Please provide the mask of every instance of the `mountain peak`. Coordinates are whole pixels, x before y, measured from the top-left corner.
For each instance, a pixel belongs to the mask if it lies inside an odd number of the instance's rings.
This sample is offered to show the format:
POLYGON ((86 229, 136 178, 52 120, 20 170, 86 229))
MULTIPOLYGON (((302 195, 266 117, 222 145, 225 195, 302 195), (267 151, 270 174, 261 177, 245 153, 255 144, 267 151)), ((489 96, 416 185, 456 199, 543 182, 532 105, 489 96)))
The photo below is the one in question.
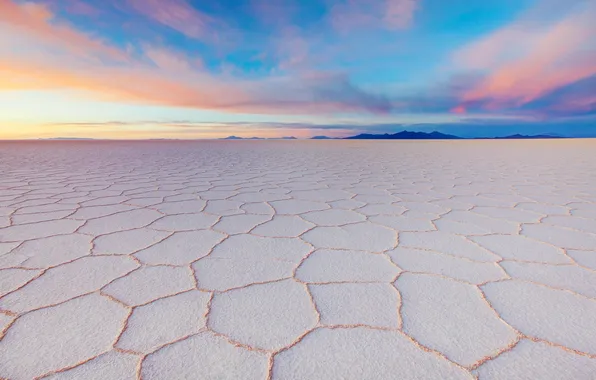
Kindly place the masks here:
POLYGON ((423 132, 416 132, 404 130, 393 134, 384 133, 386 134, 361 134, 354 136, 346 138, 347 139, 376 139, 399 140, 408 140, 437 139, 461 139, 461 137, 456 136, 442 133, 437 131, 429 132, 431 133, 423 132))

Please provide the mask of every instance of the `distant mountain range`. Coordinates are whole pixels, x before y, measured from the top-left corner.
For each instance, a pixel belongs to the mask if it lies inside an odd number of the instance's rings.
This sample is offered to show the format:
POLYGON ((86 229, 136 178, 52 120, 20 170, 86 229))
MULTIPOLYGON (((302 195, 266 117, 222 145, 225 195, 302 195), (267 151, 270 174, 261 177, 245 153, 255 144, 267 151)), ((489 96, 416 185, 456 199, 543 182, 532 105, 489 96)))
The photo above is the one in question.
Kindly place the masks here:
MULTIPOLYGON (((311 137, 310 140, 491 140, 536 139, 564 139, 569 137, 552 134, 527 135, 517 134, 507 136, 491 137, 485 137, 465 138, 436 131, 430 132, 417 132, 404 130, 393 134, 386 133, 384 134, 361 134, 349 137, 341 138, 336 138, 322 135, 311 137)), ((251 137, 240 137, 232 135, 218 140, 297 140, 295 136, 290 136, 275 138, 251 137)), ((92 138, 62 137, 57 137, 53 138, 41 138, 38 140, 96 140, 92 138)), ((166 138, 162 139, 157 138, 149 140, 176 140, 166 138)))
POLYGON ((429 133, 423 132, 402 131, 397 133, 391 134, 386 133, 381 135, 377 134, 361 134, 354 136, 346 138, 347 139, 372 139, 376 140, 380 139, 387 140, 409 140, 414 139, 418 140, 425 139, 439 139, 443 140, 450 139, 463 139, 460 137, 456 136, 442 133, 435 131, 429 133))
MULTIPOLYGON (((434 131, 429 133, 425 132, 404 131, 403 131, 392 134, 387 133, 383 134, 361 134, 354 136, 339 139, 360 140, 458 140, 469 139, 436 131, 434 131)), ((514 135, 499 137, 491 137, 469 138, 470 139, 546 139, 567 138, 562 136, 545 134, 537 135, 526 135, 516 134, 514 135)), ((310 138, 313 139, 319 140, 328 139, 335 139, 327 136, 317 136, 310 138)))
POLYGON ((252 137, 246 138, 235 136, 227 136, 229 137, 221 138, 221 140, 259 140, 264 138, 255 137, 252 137))
POLYGON ((501 137, 485 137, 475 138, 478 139, 550 139, 567 138, 563 136, 553 135, 526 135, 516 134, 514 135, 507 136, 501 137))

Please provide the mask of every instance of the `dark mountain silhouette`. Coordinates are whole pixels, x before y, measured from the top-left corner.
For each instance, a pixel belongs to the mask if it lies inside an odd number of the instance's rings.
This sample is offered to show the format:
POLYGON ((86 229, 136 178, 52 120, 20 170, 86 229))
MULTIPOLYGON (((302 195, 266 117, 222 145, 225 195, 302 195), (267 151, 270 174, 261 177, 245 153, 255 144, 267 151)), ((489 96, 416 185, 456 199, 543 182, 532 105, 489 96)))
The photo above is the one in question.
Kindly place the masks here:
POLYGON ((235 136, 227 136, 229 137, 221 138, 221 140, 261 140, 265 138, 255 137, 250 137, 246 138, 235 136))
POLYGON ((394 140, 426 139, 463 139, 460 137, 456 136, 442 133, 435 131, 429 133, 423 132, 402 131, 394 134, 362 134, 345 138, 348 139, 355 139, 394 140))
MULTIPOLYGON (((430 139, 443 140, 468 139, 457 136, 434 131, 429 133, 424 132, 402 131, 394 134, 362 134, 345 138, 346 139, 357 139, 380 140, 423 140, 430 139)), ((494 137, 484 137, 470 138, 473 139, 538 139, 547 139, 568 138, 563 136, 551 134, 530 135, 514 134, 514 135, 494 137)))
POLYGON ((334 138, 326 136, 315 136, 313 137, 310 138, 316 140, 321 140, 334 139, 334 138))
POLYGON ((540 135, 527 135, 516 134, 512 135, 499 137, 485 137, 475 138, 478 139, 550 139, 567 138, 563 136, 553 135, 544 134, 540 135))

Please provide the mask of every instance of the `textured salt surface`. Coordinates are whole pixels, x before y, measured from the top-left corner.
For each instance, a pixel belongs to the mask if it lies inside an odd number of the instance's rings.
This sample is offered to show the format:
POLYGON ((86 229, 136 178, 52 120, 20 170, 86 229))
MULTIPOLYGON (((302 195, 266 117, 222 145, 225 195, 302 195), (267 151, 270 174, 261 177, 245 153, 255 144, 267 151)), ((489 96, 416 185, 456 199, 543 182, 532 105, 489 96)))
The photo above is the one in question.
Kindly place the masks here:
POLYGON ((301 379, 592 379, 596 370, 596 181, 596 141, 550 141, 360 142, 356 141, 154 142, 58 142, 0 143, 0 378, 15 379, 301 379))

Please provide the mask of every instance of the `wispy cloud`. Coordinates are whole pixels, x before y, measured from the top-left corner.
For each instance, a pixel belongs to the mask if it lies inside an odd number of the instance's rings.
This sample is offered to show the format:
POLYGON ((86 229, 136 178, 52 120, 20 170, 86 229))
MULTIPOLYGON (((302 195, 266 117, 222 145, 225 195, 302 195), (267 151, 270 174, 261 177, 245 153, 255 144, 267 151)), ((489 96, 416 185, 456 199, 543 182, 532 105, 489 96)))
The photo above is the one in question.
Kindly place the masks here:
POLYGON ((335 29, 344 32, 364 28, 376 28, 380 27, 392 30, 408 28, 412 23, 415 13, 419 6, 419 0, 348 0, 332 4, 330 15, 331 22, 335 29))
MULTIPOLYGON (((572 1, 567 12, 563 11, 558 19, 543 23, 536 17, 536 12, 532 12, 516 21, 473 43, 456 53, 455 58, 460 67, 482 73, 484 78, 468 89, 461 98, 462 105, 480 105, 484 108, 493 110, 522 107, 543 97, 560 88, 590 77, 596 74, 596 3, 587 1, 576 3, 572 1)), ((578 100, 578 106, 583 107, 587 104, 578 100)), ((574 107, 571 102, 568 107, 574 107)))
POLYGON ((62 9, 70 14, 82 16, 97 16, 102 14, 101 8, 99 8, 85 0, 45 0, 45 4, 46 4, 54 9, 62 9))
POLYGON ((264 24, 268 26, 279 26, 277 25, 285 26, 290 25, 292 17, 297 12, 299 0, 274 1, 268 0, 250 0, 250 9, 253 15, 264 24))
MULTIPOLYGON (((307 72, 289 76, 280 75, 254 79, 210 72, 202 67, 199 57, 190 57, 186 53, 168 48, 147 45, 137 52, 110 46, 70 26, 60 23, 48 8, 37 4, 18 4, 8 0, 1 0, 0 11, 4 38, 0 36, 0 58, 3 62, 0 74, 0 90, 27 88, 45 89, 56 88, 80 90, 91 96, 114 101, 219 110, 226 112, 273 113, 309 113, 354 111, 389 112, 392 104, 384 97, 367 93, 353 84, 345 74, 321 71, 307 72)), ((172 17, 190 17, 185 6, 176 1, 181 13, 173 11, 178 8, 164 9, 156 2, 148 2, 147 7, 154 16, 167 21, 172 17)))
POLYGON ((384 20, 385 24, 388 28, 395 29, 407 28, 412 24, 415 12, 419 6, 419 0, 386 0, 386 8, 384 20))
MULTIPOLYGON (((9 43, 15 46, 20 46, 20 40, 25 40, 29 43, 35 43, 40 47, 49 46, 56 47, 75 56, 88 58, 101 56, 110 59, 127 60, 126 52, 108 45, 99 39, 90 37, 63 23, 56 22, 54 15, 49 6, 41 3, 16 3, 11 0, 0 0, 0 47, 9 43)), ((21 46, 8 54, 23 51, 27 46, 21 46)))
POLYGON ((189 37, 199 39, 205 39, 213 37, 217 31, 216 28, 221 26, 221 22, 196 9, 185 0, 125 0, 136 11, 148 17, 189 37))

